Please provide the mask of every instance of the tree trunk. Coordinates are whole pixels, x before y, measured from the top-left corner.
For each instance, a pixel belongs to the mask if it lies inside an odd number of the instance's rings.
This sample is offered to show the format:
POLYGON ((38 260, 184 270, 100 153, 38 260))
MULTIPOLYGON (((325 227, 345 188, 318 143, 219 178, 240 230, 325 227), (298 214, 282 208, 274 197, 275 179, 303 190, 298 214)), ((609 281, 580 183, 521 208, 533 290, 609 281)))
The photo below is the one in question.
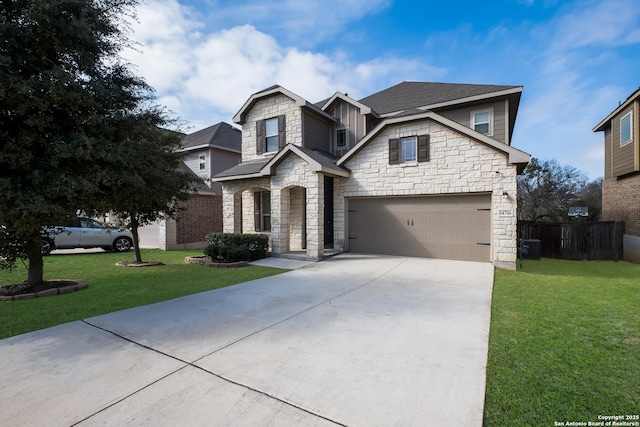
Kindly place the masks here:
POLYGON ((138 230, 139 223, 136 218, 135 220, 133 215, 132 214, 131 225, 131 229, 133 237, 133 241, 135 257, 135 261, 139 263, 143 262, 142 261, 139 243, 139 239, 138 230))
POLYGON ((43 276, 44 268, 43 261, 41 237, 38 235, 30 240, 25 247, 28 260, 28 268, 27 285, 29 286, 41 284, 44 281, 43 276))

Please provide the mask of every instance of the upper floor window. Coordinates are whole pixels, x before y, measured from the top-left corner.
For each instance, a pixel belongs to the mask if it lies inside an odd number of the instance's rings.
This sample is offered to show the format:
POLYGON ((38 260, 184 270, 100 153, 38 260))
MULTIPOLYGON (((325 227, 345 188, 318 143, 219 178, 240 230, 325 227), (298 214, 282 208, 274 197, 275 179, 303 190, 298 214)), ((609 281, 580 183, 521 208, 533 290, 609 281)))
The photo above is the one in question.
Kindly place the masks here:
POLYGON ((620 144, 621 146, 631 141, 632 139, 632 111, 623 116, 620 120, 620 144))
POLYGON ((257 138, 256 143, 256 150, 258 154, 267 153, 275 153, 284 147, 285 143, 285 115, 280 116, 264 120, 258 120, 256 123, 256 134, 257 138))
POLYGON ((206 155, 199 155, 199 170, 202 171, 206 170, 206 155))
POLYGON ((272 118, 265 121, 266 131, 266 152, 273 152, 278 151, 278 136, 279 132, 278 125, 278 118, 272 118))
POLYGON ((430 134, 394 139, 389 139, 389 164, 402 164, 418 162, 426 162, 430 161, 430 134))
POLYGON ((471 112, 471 127, 478 132, 482 133, 486 135, 493 135, 493 127, 492 123, 493 115, 493 109, 487 109, 485 110, 479 110, 471 112))
POLYGON ((348 130, 345 128, 340 128, 342 129, 337 129, 336 134, 336 149, 340 150, 348 147, 348 130))
POLYGON ((400 163, 417 162, 417 137, 410 137, 408 138, 402 138, 400 142, 400 163))

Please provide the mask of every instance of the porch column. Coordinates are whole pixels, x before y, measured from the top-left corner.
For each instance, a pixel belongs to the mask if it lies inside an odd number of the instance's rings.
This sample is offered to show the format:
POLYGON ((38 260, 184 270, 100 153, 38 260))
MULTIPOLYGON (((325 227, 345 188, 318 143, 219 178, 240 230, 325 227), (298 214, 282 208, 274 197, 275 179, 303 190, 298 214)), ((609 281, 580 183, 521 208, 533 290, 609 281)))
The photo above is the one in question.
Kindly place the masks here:
POLYGON ((313 259, 322 259, 324 252, 324 175, 315 172, 306 192, 307 214, 306 228, 307 236, 307 257, 313 259))
POLYGON ((283 254, 290 251, 289 238, 289 220, 290 206, 289 189, 272 188, 271 193, 271 226, 272 252, 275 254, 283 254))
POLYGON ((223 183, 223 201, 222 199, 223 207, 223 231, 226 233, 240 233, 242 228, 240 223, 241 213, 241 194, 236 194, 235 189, 223 183))

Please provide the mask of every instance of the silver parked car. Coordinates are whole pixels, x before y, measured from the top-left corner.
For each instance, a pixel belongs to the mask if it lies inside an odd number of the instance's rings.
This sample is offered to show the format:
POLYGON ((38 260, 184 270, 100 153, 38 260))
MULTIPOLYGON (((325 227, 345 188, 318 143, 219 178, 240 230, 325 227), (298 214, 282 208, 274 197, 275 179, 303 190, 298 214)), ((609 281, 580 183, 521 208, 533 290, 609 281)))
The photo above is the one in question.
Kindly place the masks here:
POLYGON ((132 233, 128 230, 116 229, 90 218, 84 217, 77 217, 71 225, 62 227, 50 227, 45 230, 45 235, 42 240, 42 254, 47 255, 54 249, 94 248, 99 247, 105 250, 113 250, 119 252, 126 252, 133 246, 133 238, 132 233))

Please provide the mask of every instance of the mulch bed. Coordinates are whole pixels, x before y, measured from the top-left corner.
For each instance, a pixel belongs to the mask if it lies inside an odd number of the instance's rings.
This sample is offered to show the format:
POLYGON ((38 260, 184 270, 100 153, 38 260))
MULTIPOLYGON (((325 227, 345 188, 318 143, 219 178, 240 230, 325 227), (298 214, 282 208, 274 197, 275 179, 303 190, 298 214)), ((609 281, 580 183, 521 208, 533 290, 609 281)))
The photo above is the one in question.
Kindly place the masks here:
POLYGON ((164 263, 155 261, 146 262, 128 261, 124 261, 122 262, 118 262, 115 264, 116 266, 129 267, 139 267, 158 266, 165 265, 164 263))
POLYGON ((81 280, 49 280, 36 285, 29 285, 25 282, 15 284, 7 285, 0 287, 0 300, 5 301, 15 299, 22 299, 49 296, 77 291, 88 287, 87 281, 81 280))

